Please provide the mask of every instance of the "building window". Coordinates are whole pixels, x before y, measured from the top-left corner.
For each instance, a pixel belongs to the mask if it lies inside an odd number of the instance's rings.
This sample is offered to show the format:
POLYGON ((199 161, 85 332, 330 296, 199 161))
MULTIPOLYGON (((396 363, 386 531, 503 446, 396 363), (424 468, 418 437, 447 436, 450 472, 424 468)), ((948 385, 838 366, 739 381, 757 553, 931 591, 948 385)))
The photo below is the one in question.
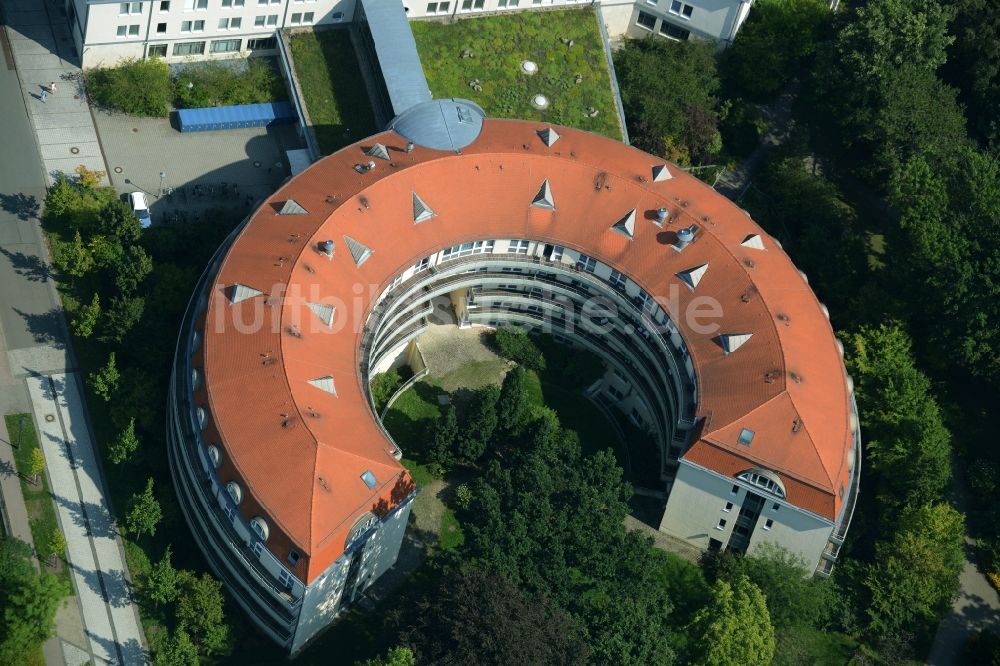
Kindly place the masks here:
POLYGON ((611 385, 607 386, 607 391, 614 399, 619 400, 623 399, 625 397, 624 393, 615 387, 611 385))
POLYGON ((268 15, 266 22, 267 26, 276 26, 278 18, 277 14, 272 15, 268 15))
POLYGON ((161 0, 159 3, 159 12, 169 12, 170 8, 170 0, 161 0))
POLYGON ((161 22, 157 24, 156 31, 157 34, 162 34, 166 32, 167 28, 167 23, 163 22, 161 22))
POLYGON ((670 13, 681 16, 687 19, 690 19, 693 13, 693 6, 689 4, 683 3, 679 0, 672 0, 670 8, 670 13))
POLYGON ((612 270, 609 280, 610 284, 616 288, 624 290, 627 282, 627 280, 623 274, 616 270, 612 270))
POLYGON ((302 13, 292 13, 290 17, 290 25, 300 25, 301 23, 302 13))
POLYGON ((292 13, 290 21, 291 25, 310 24, 314 22, 314 12, 307 12, 305 13, 292 13))
POLYGON ((303 24, 309 25, 314 23, 314 12, 306 12, 303 16, 303 24))
POLYGON ((267 4, 275 5, 280 4, 280 0, 258 0, 257 4, 260 5, 269 5, 267 4))
POLYGON ((654 28, 656 21, 656 17, 653 15, 643 11, 639 11, 636 21, 637 25, 645 29, 651 30, 654 28))
POLYGON ((581 253, 577 262, 576 267, 579 270, 583 270, 592 273, 595 271, 596 265, 596 259, 587 255, 581 253))
POLYGON ((276 48, 276 37, 269 37, 267 38, 261 38, 249 39, 247 43, 247 50, 251 51, 258 50, 271 50, 276 48))
POLYGON ((724 519, 720 519, 716 527, 717 530, 722 530, 726 527, 727 521, 724 519))
POLYGON ((442 251, 442 261, 446 261, 473 254, 488 253, 492 253, 495 246, 495 240, 490 240, 486 241, 478 241, 465 243, 448 248, 442 251))
POLYGON ((250 522, 250 526, 253 531, 261 540, 266 541, 269 534, 269 529, 265 520, 259 516, 253 518, 250 522))
POLYGON ((777 512, 780 508, 780 506, 777 502, 773 503, 771 509, 772 511, 777 512))
POLYGON ((205 41, 199 42, 192 42, 174 43, 172 54, 175 56, 200 55, 204 53, 205 41))
POLYGON ((738 475, 739 479, 746 481, 780 498, 785 498, 785 493, 784 488, 776 481, 764 475, 753 472, 745 472, 738 475))
POLYGON ((401 283, 403 278, 402 274, 397 275, 387 289, 387 291, 391 291, 401 283))
POLYGON ((245 0, 222 0, 222 8, 245 7, 245 0))
POLYGON ((733 484, 735 485, 732 485, 731 491, 730 491, 732 495, 737 495, 739 491, 739 487, 737 484, 733 484))
POLYGON ((295 549, 290 549, 288 556, 288 560, 294 567, 298 562, 302 555, 295 549))
POLYGON ((142 14, 142 2, 126 2, 124 3, 120 3, 119 15, 125 15, 142 14))
POLYGON ((416 263, 413 267, 415 273, 422 272, 428 268, 429 264, 430 256, 425 257, 416 263))
POLYGON ((231 39, 229 40, 216 40, 212 41, 210 49, 211 53, 222 53, 239 52, 241 45, 241 39, 231 39))
POLYGON ((528 252, 530 242, 527 240, 514 240, 509 242, 508 252, 516 254, 527 254, 528 252))
POLYGON ((690 35, 690 31, 677 27, 666 21, 662 21, 659 31, 660 34, 670 39, 680 41, 685 41, 689 39, 690 35))
POLYGON ((159 45, 150 45, 148 48, 147 57, 153 58, 151 57, 165 58, 167 55, 167 44, 161 44, 159 45))
POLYGON ((499 8, 516 8, 519 4, 519 0, 499 0, 498 5, 499 8))
POLYGON ((239 484, 234 481, 231 481, 226 484, 226 489, 234 504, 239 505, 242 499, 242 490, 239 484))
POLYGON ((727 502, 723 511, 728 512, 730 512, 734 506, 732 502, 727 502))
POLYGON ((200 32, 204 30, 204 20, 199 20, 197 21, 183 21, 181 25, 181 33, 200 32))
POLYGON ((767 519, 764 524, 763 529, 765 530, 769 530, 772 528, 773 524, 773 520, 771 519, 767 519))
POLYGON ((463 11, 479 10, 483 9, 485 0, 463 0, 462 7, 463 11))
POLYGON ((119 38, 124 38, 129 36, 134 37, 139 35, 140 26, 137 24, 128 26, 122 25, 117 27, 116 36, 119 38))
POLYGON ((553 251, 551 257, 551 261, 555 262, 559 262, 562 260, 565 248, 561 246, 554 246, 553 251))
POLYGON ((361 474, 361 479, 370 490, 375 488, 378 484, 377 480, 375 476, 371 470, 367 470, 361 474))
POLYGON ((184 11, 200 10, 199 11, 207 9, 208 0, 185 0, 184 11))
POLYGON ((755 434, 754 431, 745 428, 741 430, 738 439, 738 444, 750 447, 755 434))
POLYGON ((218 25, 218 29, 220 30, 239 29, 241 26, 241 17, 234 17, 232 18, 223 18, 219 19, 218 25))

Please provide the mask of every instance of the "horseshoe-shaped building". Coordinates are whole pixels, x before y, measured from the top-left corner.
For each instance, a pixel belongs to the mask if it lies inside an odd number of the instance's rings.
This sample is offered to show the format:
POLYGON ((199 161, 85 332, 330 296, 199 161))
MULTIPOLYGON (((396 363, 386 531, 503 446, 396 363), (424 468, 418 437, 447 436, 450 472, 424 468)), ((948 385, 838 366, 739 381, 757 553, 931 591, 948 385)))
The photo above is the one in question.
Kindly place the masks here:
POLYGON ((852 387, 827 312, 782 248, 741 209, 698 180, 649 154, 593 134, 534 122, 486 119, 480 108, 459 100, 437 100, 416 106, 381 133, 326 157, 286 183, 236 230, 206 269, 186 314, 177 348, 170 395, 170 464, 184 514, 209 563, 261 630, 294 653, 332 621, 396 561, 416 488, 399 461, 401 454, 374 411, 368 387, 370 376, 398 362, 427 327, 433 300, 447 295, 461 326, 516 324, 549 331, 561 342, 597 352, 608 373, 587 392, 652 434, 659 447, 662 490, 668 494, 660 530, 702 549, 750 550, 768 540, 800 553, 821 575, 828 574, 847 531, 859 486, 860 438, 852 387))

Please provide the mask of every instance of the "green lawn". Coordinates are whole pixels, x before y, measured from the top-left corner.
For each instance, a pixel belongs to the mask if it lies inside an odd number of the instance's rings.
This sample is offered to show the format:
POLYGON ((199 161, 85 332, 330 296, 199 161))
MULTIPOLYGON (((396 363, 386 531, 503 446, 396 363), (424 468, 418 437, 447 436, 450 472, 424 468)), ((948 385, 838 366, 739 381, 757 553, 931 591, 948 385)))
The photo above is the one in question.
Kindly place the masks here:
POLYGON ((419 463, 412 459, 404 457, 400 462, 408 470, 413 481, 417 486, 423 488, 433 481, 438 480, 439 476, 427 465, 419 463))
POLYGON ((432 435, 434 423, 441 411, 436 398, 438 389, 423 381, 419 381, 402 393, 385 415, 383 423, 395 441, 404 452, 423 450, 426 439, 432 435))
POLYGON ((484 361, 472 361, 440 377, 428 377, 428 382, 450 393, 462 388, 477 389, 488 385, 501 383, 510 366, 509 362, 501 358, 484 361))
POLYGON ((347 30, 334 29, 299 33, 291 37, 291 51, 294 69, 321 152, 329 154, 376 131, 374 118, 360 70, 352 48, 347 30))
POLYGON ((602 40, 594 12, 589 7, 562 11, 520 12, 496 16, 463 19, 453 24, 415 20, 411 25, 424 71, 434 98, 458 97, 470 99, 481 105, 490 116, 544 121, 578 128, 621 140, 622 134, 618 121, 602 40), (549 97, 550 105, 546 110, 535 109, 529 102, 539 92, 549 97), (532 76, 524 75, 520 66, 524 59, 538 63, 539 72, 532 76), (477 92, 469 84, 477 78, 483 90, 477 92), (587 115, 591 107, 599 112, 594 118, 587 115), (462 58, 464 51, 470 51, 474 57, 462 58), (572 47, 562 42, 562 38, 573 41, 572 47), (580 84, 575 83, 576 74, 583 76, 580 84))
MULTIPOLYGON (((30 528, 36 551, 41 561, 51 557, 52 552, 48 544, 54 530, 59 529, 55 508, 49 489, 47 476, 44 472, 39 475, 39 484, 32 484, 28 473, 31 451, 40 448, 33 420, 30 414, 12 414, 4 416, 7 429, 14 445, 15 464, 21 477, 21 487, 29 517, 30 528), (19 422, 23 417, 24 423, 23 431, 19 426, 19 422)), ((56 567, 48 569, 59 575, 69 587, 70 579, 68 571, 61 560, 56 560, 56 567)))
POLYGON ((464 535, 460 524, 455 515, 454 511, 445 506, 442 516, 438 548, 442 550, 450 550, 456 548, 464 543, 464 535))

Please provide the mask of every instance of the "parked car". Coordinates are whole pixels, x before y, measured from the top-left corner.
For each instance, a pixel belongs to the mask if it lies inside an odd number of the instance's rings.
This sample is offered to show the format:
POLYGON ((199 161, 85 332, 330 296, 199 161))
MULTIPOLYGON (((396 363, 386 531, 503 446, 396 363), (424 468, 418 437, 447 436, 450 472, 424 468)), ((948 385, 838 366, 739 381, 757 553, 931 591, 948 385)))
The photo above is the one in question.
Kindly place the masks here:
POLYGON ((143 229, 151 227, 152 222, 146 199, 145 194, 141 192, 133 192, 128 195, 128 200, 143 229))

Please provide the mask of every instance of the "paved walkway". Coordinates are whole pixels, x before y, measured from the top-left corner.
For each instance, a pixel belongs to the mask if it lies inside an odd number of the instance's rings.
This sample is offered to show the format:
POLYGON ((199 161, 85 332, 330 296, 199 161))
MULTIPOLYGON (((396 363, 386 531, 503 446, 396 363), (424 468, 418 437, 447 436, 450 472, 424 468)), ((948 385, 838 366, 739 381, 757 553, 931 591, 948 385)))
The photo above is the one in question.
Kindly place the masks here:
POLYGON ((106 502, 104 484, 87 423, 84 400, 76 373, 31 376, 27 380, 41 445, 46 461, 60 524, 67 541, 67 557, 84 616, 90 651, 98 664, 143 664, 148 662, 137 609, 132 597, 132 587, 124 562, 124 554, 110 509, 106 502))
POLYGON ((76 77, 81 72, 75 64, 78 60, 62 4, 53 0, 2 0, 7 33, 19 76, 22 90, 38 143, 49 184, 53 183, 58 173, 71 173, 81 164, 92 170, 107 171, 94 124, 82 90, 78 87, 76 77), (42 102, 41 93, 52 82, 56 83, 57 91, 42 102))
MULTIPOLYGON (((14 463, 14 447, 17 443, 17 432, 12 437, 7 431, 4 419, 0 413, 0 497, 3 509, 5 530, 12 536, 25 542, 33 548, 33 539, 30 530, 28 515, 20 485, 20 479, 14 463)), ((32 558, 33 565, 38 569, 38 563, 36 559, 32 558)))

